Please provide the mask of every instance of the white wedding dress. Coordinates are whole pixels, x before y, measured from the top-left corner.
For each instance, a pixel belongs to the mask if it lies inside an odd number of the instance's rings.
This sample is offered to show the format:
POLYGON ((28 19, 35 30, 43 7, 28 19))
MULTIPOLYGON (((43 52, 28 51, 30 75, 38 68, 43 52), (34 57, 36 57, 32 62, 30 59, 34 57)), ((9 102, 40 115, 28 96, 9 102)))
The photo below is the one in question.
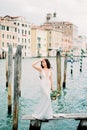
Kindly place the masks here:
POLYGON ((51 73, 50 74, 50 70, 49 68, 48 73, 46 73, 44 69, 42 69, 41 76, 41 88, 40 86, 41 90, 41 94, 40 101, 36 109, 35 110, 34 114, 31 115, 37 119, 51 119, 53 116, 52 107, 50 95, 51 87, 49 77, 51 73))

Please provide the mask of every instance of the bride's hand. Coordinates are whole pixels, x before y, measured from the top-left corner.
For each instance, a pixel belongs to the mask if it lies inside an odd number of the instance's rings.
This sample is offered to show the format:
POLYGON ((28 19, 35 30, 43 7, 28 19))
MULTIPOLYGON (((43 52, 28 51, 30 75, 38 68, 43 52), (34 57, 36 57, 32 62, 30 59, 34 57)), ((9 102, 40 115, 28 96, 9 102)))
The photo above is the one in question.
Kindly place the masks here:
POLYGON ((51 87, 51 91, 54 91, 53 87, 52 89, 51 87))

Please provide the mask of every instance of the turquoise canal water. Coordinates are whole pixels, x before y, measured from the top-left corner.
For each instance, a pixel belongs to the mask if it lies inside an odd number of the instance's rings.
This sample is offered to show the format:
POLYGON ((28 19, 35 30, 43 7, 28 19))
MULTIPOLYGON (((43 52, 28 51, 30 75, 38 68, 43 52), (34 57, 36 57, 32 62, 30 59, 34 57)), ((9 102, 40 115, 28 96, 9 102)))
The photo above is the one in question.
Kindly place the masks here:
MULTIPOLYGON (((62 90, 61 96, 55 101, 52 101, 52 105, 54 113, 82 113, 87 112, 87 58, 84 58, 83 61, 83 71, 81 72, 79 71, 80 65, 80 63, 78 62, 74 62, 73 65, 73 75, 71 75, 70 71, 71 67, 71 63, 69 61, 67 64, 67 72, 66 89, 62 90)), ((21 90, 22 94, 19 100, 19 117, 18 130, 29 130, 29 125, 30 121, 28 120, 23 120, 21 119, 23 115, 28 115, 32 114, 34 110, 36 105, 39 101, 40 93, 40 88, 39 75, 37 71, 33 69, 31 65, 33 61, 37 60, 37 58, 32 58, 30 59, 23 59, 22 62, 22 71, 21 86, 21 90)), ((8 93, 6 87, 6 79, 5 75, 6 61, 4 60, 0 60, 0 130, 12 130, 12 114, 10 118, 7 113, 7 95, 8 93)), ((50 121, 47 123, 43 123, 42 126, 41 130, 77 130, 77 126, 78 126, 79 122, 78 120, 70 119, 65 119, 61 120, 50 121)), ((56 59, 54 58, 49 58, 53 68, 53 82, 56 89, 57 80, 56 73, 56 59)), ((62 83, 63 81, 63 58, 62 60, 62 83)))

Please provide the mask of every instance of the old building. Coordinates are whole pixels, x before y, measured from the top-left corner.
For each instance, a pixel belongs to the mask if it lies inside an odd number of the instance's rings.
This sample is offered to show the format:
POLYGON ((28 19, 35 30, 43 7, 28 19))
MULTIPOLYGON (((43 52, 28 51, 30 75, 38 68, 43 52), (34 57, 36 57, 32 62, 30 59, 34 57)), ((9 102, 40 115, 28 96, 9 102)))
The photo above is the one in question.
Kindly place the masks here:
POLYGON ((6 17, 0 17, 0 47, 3 51, 4 49, 4 54, 3 54, 5 57, 5 50, 6 52, 8 48, 8 44, 11 44, 13 46, 13 50, 17 47, 18 41, 17 30, 17 26, 15 25, 14 24, 12 21, 11 22, 8 16, 4 16, 6 17))
POLYGON ((9 44, 13 45, 13 50, 15 51, 18 44, 22 45, 23 47, 22 51, 22 55, 23 57, 27 57, 31 56, 30 48, 31 36, 30 37, 31 33, 31 27, 30 25, 23 17, 19 16, 15 17, 11 16, 6 15, 8 16, 0 17, 0 48, 3 48, 5 50, 7 49, 8 45, 9 44))
MULTIPOLYGON (((56 44, 58 46, 55 46, 55 43, 56 42, 51 42, 52 45, 49 45, 53 47, 53 44, 56 48, 56 49, 59 48, 60 48, 64 51, 68 51, 72 48, 74 44, 78 44, 77 40, 78 42, 78 27, 75 25, 69 22, 63 21, 58 21, 56 17, 56 13, 53 14, 53 15, 49 13, 50 14, 47 14, 46 18, 46 22, 41 26, 45 27, 52 28, 50 29, 56 32, 60 32, 61 33, 60 36, 58 35, 59 36, 61 40, 60 39, 61 43, 60 44, 56 44)), ((52 36, 54 37, 55 40, 56 38, 56 36, 52 36)), ((59 39, 58 37, 57 41, 59 39)))
POLYGON ((41 28, 42 27, 36 26, 32 26, 31 31, 31 55, 34 57, 38 56, 37 57, 43 56, 47 56, 47 31, 46 30, 41 28))

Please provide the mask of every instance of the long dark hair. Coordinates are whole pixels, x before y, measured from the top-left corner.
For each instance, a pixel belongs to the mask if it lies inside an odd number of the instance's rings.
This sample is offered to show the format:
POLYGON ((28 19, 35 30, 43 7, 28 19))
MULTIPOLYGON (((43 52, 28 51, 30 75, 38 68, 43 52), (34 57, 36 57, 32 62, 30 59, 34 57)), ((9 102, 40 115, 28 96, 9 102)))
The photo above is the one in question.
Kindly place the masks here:
MULTIPOLYGON (((51 68, 51 65, 48 59, 44 59, 46 62, 48 70, 49 69, 51 68)), ((41 62, 41 67, 44 68, 44 66, 42 64, 42 60, 41 62)))

